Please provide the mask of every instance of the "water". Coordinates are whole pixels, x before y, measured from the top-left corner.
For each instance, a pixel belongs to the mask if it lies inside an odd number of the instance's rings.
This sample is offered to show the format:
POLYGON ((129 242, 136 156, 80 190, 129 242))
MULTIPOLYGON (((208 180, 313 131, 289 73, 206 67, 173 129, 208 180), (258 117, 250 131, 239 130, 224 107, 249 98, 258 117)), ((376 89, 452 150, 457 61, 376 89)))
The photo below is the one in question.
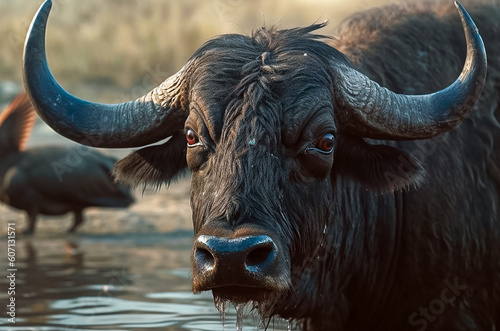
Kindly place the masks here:
MULTIPOLYGON (((237 316, 235 308, 224 305, 220 314, 215 307, 211 293, 196 295, 191 294, 190 257, 192 241, 192 231, 179 231, 168 234, 89 235, 77 235, 71 238, 59 237, 34 237, 30 239, 16 239, 16 261, 18 270, 16 274, 16 324, 9 323, 4 312, 0 317, 0 330, 42 330, 58 331, 67 330, 79 331, 90 330, 216 330, 264 330, 256 315, 243 314, 242 306, 237 316)), ((3 305, 8 302, 8 278, 0 277, 0 301, 3 305)), ((2 239, 0 243, 0 265, 4 271, 7 267, 7 241, 2 239)), ((267 330, 289 330, 287 322, 275 318, 267 330)))
POLYGON ((242 331, 243 329, 243 316, 244 304, 236 304, 235 307, 237 315, 235 316, 237 317, 236 322, 236 330, 238 331, 242 331))

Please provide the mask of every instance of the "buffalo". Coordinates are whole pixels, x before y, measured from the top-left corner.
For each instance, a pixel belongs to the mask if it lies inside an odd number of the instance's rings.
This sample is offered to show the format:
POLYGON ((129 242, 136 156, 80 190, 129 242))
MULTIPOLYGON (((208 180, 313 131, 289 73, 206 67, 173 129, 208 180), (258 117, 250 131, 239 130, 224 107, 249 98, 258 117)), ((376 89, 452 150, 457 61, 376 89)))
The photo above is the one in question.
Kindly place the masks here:
POLYGON ((275 27, 257 29, 251 36, 232 34, 219 36, 201 46, 180 70, 140 99, 120 104, 98 104, 69 95, 54 79, 46 62, 44 38, 51 2, 46 0, 37 13, 28 32, 23 63, 25 86, 40 116, 57 132, 79 143, 100 147, 140 147, 171 137, 160 144, 144 147, 118 162, 114 169, 119 181, 149 185, 169 182, 189 167, 192 176, 191 197, 194 238, 192 257, 193 293, 211 290, 217 305, 222 310, 226 303, 251 304, 264 321, 278 315, 307 330, 494 330, 500 327, 500 53, 500 7, 475 1, 467 4, 471 15, 458 3, 422 1, 391 5, 357 13, 339 25, 334 39, 316 33, 324 24, 282 30, 275 27))
POLYGON ((30 234, 34 233, 36 220, 39 214, 48 215, 62 215, 70 212, 74 213, 74 222, 68 232, 74 232, 83 222, 83 209, 93 206, 100 207, 114 207, 119 208, 128 207, 134 200, 133 196, 127 186, 115 183, 111 173, 116 160, 110 157, 89 148, 84 149, 75 147, 49 146, 24 149, 36 120, 36 114, 27 95, 23 93, 15 98, 0 115, 0 200, 10 206, 26 212, 28 217, 28 227, 23 233, 30 234))

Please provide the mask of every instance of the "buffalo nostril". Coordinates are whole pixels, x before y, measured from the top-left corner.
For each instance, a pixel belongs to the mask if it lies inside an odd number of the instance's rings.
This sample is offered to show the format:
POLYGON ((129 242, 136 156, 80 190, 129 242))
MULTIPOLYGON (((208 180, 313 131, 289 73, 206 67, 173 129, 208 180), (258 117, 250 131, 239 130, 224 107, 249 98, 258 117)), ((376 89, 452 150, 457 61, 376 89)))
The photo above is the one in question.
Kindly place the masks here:
POLYGON ((200 269, 212 269, 215 265, 215 259, 211 252, 206 249, 197 247, 195 251, 195 254, 194 254, 197 264, 198 265, 200 269))
POLYGON ((268 258, 272 251, 272 247, 262 247, 250 252, 246 259, 246 265, 249 266, 255 266, 264 263, 268 258))
POLYGON ((252 272, 256 272, 260 270, 265 269, 274 260, 275 252, 274 246, 272 242, 268 242, 263 245, 260 245, 249 252, 245 260, 245 265, 247 269, 252 272))

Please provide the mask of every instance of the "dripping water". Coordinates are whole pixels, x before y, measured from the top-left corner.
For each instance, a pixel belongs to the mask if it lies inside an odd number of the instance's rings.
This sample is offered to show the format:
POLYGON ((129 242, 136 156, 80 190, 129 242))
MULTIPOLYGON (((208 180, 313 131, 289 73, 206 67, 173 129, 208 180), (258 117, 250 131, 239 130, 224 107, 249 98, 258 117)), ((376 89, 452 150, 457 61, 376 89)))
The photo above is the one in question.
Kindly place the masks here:
POLYGON ((214 300, 215 306, 218 311, 219 311, 221 318, 223 329, 225 325, 225 318, 227 309, 227 305, 228 301, 227 300, 215 299, 214 300))
POLYGON ((242 331, 243 329, 243 310, 245 306, 245 304, 241 304, 234 304, 234 306, 236 310, 237 315, 236 326, 236 330, 238 331, 242 331))

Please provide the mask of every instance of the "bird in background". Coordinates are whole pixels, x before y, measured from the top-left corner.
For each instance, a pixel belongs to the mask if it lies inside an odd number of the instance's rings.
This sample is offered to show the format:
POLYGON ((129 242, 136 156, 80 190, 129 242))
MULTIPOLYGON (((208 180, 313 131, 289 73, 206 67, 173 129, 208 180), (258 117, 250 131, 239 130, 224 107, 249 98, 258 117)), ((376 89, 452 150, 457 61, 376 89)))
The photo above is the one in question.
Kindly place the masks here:
POLYGON ((115 182, 112 175, 112 170, 116 160, 93 149, 85 147, 73 147, 53 146, 35 147, 26 149, 26 144, 33 129, 37 116, 26 93, 21 93, 6 107, 0 115, 0 201, 12 207, 27 212, 28 226, 24 234, 34 234, 37 215, 63 215, 70 212, 74 214, 74 223, 68 232, 74 232, 84 221, 83 210, 89 207, 101 207, 124 208, 134 203, 134 198, 130 188, 115 182))

